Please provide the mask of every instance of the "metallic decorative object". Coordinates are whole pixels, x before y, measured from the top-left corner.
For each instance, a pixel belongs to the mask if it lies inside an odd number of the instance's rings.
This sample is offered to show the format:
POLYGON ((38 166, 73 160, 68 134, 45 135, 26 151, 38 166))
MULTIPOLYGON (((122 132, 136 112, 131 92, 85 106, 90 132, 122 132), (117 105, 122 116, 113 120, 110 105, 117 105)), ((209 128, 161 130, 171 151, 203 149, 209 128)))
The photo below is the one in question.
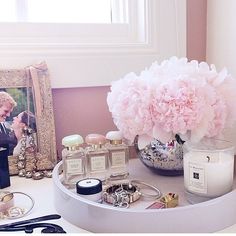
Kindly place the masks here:
POLYGON ((130 204, 140 199, 140 197, 151 199, 157 199, 161 197, 162 195, 161 191, 155 186, 149 184, 145 182, 138 180, 130 180, 129 183, 124 182, 124 183, 115 184, 111 185, 104 189, 103 196, 103 200, 108 203, 113 204, 113 206, 117 207, 128 208, 130 204), (149 189, 149 190, 154 193, 146 193, 141 190, 144 189, 149 189))
POLYGON ((174 176, 183 175, 183 148, 182 146, 184 142, 180 139, 178 135, 175 136, 177 137, 173 140, 164 144, 158 140, 156 139, 155 139, 148 145, 143 149, 139 150, 138 147, 138 136, 135 138, 134 143, 135 148, 137 152, 137 155, 144 165, 154 172, 161 175, 168 176, 174 176))
POLYGON ((32 172, 31 171, 27 171, 25 175, 26 178, 32 178, 32 172))
POLYGON ((25 163, 23 161, 19 161, 17 164, 18 169, 20 170, 25 168, 25 163))
POLYGON ((23 136, 21 140, 21 144, 20 153, 18 156, 11 156, 12 160, 14 160, 14 166, 12 161, 11 168, 12 166, 11 171, 13 175, 18 174, 19 177, 31 178, 35 180, 39 180, 43 178, 44 177, 51 178, 52 176, 52 170, 53 166, 48 163, 48 158, 44 157, 40 153, 36 151, 36 146, 33 134, 33 130, 31 128, 25 127, 23 130, 23 136), (27 140, 28 138, 29 147, 26 147, 27 140), (48 170, 47 167, 51 167, 48 170))
POLYGON ((33 156, 36 147, 35 142, 33 135, 33 132, 31 128, 26 127, 24 128, 23 129, 23 136, 21 140, 21 144, 20 153, 18 157, 18 160, 17 167, 19 170, 18 176, 22 177, 31 178, 35 169, 36 169, 36 161, 34 156, 33 158, 34 162, 30 165, 29 164, 27 166, 26 149, 26 144, 27 136, 29 140, 29 144, 32 149, 33 150, 32 155, 33 156), (30 168, 28 167, 30 166, 30 168))
POLYGON ((36 171, 38 172, 33 172, 32 175, 32 179, 37 180, 39 180, 43 178, 44 176, 43 172, 41 171, 36 171))
POLYGON ((172 208, 177 207, 179 204, 179 198, 178 194, 173 193, 169 193, 165 195, 157 201, 148 206, 146 209, 157 209, 172 208))
POLYGON ((48 170, 44 170, 43 173, 44 177, 51 178, 52 178, 52 171, 48 170))
POLYGON ((20 171, 19 169, 18 176, 21 177, 25 177, 26 176, 26 172, 25 169, 21 169, 20 171))
POLYGON ((160 203, 161 202, 165 204, 165 208, 173 208, 177 206, 178 206, 179 202, 179 196, 177 194, 173 193, 169 193, 167 194, 160 199, 160 203))
POLYGON ((138 200, 141 196, 140 190, 137 186, 130 184, 126 183, 124 184, 120 183, 122 184, 115 184, 108 187, 103 193, 103 200, 108 203, 113 204, 114 207, 127 208, 128 208, 130 204, 138 200))

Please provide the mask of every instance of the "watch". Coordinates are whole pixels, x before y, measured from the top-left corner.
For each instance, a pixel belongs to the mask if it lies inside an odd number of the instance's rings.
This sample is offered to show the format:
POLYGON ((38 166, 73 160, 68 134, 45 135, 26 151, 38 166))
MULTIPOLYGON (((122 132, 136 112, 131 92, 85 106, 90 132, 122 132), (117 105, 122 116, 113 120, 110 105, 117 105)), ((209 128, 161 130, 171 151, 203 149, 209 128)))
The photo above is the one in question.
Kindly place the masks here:
POLYGON ((124 183, 120 184, 115 184, 110 186, 104 190, 103 195, 103 200, 108 203, 111 204, 113 204, 113 206, 120 207, 128 208, 130 203, 132 203, 136 201, 141 197, 141 193, 139 187, 135 185, 128 183, 124 183))

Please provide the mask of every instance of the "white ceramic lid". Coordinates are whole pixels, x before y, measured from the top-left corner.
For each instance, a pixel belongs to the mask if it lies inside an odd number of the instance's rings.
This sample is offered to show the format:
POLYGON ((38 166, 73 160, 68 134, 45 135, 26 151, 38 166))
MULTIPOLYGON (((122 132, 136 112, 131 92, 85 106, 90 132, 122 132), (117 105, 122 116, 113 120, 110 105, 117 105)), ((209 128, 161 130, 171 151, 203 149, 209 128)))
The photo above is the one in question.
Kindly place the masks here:
POLYGON ((123 138, 122 132, 120 131, 109 131, 106 135, 106 139, 111 140, 122 140, 123 138))
POLYGON ((70 147, 79 145, 84 143, 83 137, 77 134, 73 134, 75 135, 70 135, 63 138, 62 141, 62 145, 66 147, 70 147))
POLYGON ((106 139, 103 135, 99 134, 88 134, 85 139, 85 142, 88 144, 92 144, 96 145, 103 144, 106 142, 106 139))

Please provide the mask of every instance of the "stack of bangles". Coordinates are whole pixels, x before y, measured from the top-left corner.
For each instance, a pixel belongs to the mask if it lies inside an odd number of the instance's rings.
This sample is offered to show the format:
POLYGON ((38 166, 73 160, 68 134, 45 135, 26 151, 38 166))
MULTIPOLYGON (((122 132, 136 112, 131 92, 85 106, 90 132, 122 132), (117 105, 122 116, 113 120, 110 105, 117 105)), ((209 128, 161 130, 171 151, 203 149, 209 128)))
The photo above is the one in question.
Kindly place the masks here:
POLYGON ((28 214, 32 209, 34 205, 34 201, 32 197, 22 192, 13 192, 4 191, 0 192, 0 219, 15 219, 20 218, 28 214), (17 197, 19 200, 19 196, 26 198, 27 198, 27 202, 25 198, 24 201, 24 206, 28 201, 27 207, 28 208, 17 206, 16 205, 16 201, 17 197))

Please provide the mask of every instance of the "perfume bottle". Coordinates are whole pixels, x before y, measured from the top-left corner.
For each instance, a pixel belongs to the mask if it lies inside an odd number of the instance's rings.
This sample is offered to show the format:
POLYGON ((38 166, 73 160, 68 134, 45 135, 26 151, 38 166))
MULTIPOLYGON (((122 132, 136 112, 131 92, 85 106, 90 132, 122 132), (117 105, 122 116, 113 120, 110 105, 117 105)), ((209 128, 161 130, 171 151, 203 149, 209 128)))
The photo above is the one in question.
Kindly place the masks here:
POLYGON ((106 134, 106 139, 110 141, 106 145, 106 146, 109 151, 109 155, 110 175, 110 180, 114 180, 125 179, 129 175, 128 171, 129 153, 128 146, 122 142, 123 138, 121 131, 111 131, 106 134))
POLYGON ((106 139, 103 135, 97 134, 90 134, 86 136, 85 140, 88 145, 86 149, 87 165, 87 176, 91 178, 95 178, 99 179, 105 183, 108 177, 109 166, 108 157, 109 154, 107 149, 106 149, 104 145, 106 141, 106 139))
POLYGON ((65 148, 62 151, 63 173, 64 181, 63 179, 63 184, 69 188, 74 188, 76 184, 77 181, 85 177, 86 175, 86 163, 85 150, 81 146, 84 142, 83 138, 80 135, 77 134, 73 135, 67 136, 62 139, 62 144, 65 148))

